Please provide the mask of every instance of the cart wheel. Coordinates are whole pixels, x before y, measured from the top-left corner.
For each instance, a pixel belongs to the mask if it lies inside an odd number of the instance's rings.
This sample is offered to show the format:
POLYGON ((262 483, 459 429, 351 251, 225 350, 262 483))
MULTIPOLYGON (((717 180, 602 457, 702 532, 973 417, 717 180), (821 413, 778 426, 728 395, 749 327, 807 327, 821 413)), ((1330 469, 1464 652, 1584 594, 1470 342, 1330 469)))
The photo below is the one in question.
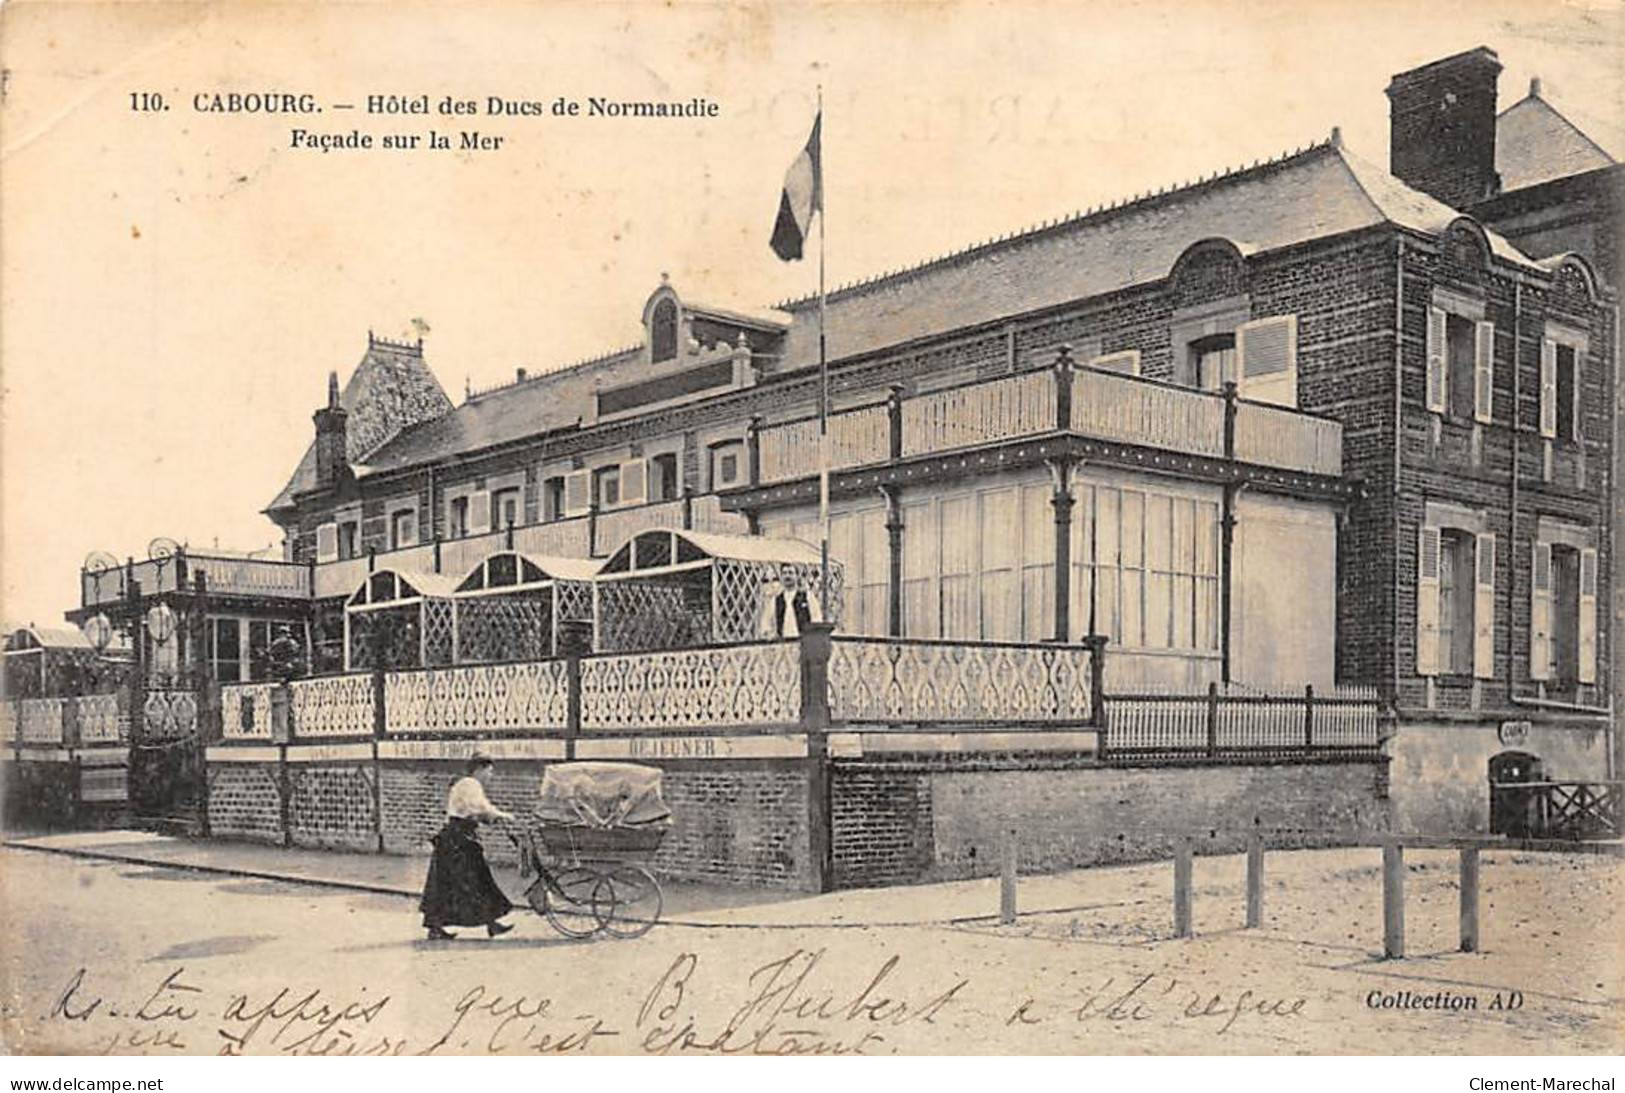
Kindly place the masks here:
POLYGON ((593 936, 604 926, 598 914, 596 894, 603 876, 593 869, 575 867, 561 870, 551 875, 551 885, 546 875, 530 890, 533 907, 539 895, 542 911, 554 928, 567 937, 582 938, 593 936))
POLYGON ((636 938, 648 932, 659 919, 663 905, 663 893, 655 877, 642 866, 620 866, 603 873, 601 883, 595 895, 595 902, 605 931, 618 938, 636 938))

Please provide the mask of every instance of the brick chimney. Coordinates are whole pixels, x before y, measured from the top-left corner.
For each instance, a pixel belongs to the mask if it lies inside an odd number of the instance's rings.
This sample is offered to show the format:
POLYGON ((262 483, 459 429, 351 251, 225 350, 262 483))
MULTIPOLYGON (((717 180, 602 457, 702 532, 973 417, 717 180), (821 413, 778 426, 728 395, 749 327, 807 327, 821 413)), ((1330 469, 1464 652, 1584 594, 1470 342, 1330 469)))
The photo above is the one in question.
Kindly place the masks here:
POLYGON ((338 382, 336 372, 329 375, 327 404, 313 415, 315 430, 316 486, 320 489, 331 489, 348 469, 347 456, 347 411, 340 406, 338 382))
POLYGON ((1404 182, 1457 209, 1465 208, 1499 192, 1500 182, 1495 165, 1497 79, 1502 67, 1494 51, 1480 47, 1395 75, 1386 91, 1390 101, 1390 172, 1404 182))

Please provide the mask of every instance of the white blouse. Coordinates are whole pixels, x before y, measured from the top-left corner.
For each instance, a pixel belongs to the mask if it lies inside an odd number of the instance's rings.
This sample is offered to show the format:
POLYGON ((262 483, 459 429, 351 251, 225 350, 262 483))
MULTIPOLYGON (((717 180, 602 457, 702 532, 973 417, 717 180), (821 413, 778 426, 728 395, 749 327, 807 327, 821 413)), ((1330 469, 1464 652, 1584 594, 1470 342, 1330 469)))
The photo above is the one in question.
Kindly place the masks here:
POLYGON ((493 819, 500 817, 504 814, 490 802, 480 781, 472 776, 465 776, 456 782, 450 792, 447 807, 447 818, 493 819))

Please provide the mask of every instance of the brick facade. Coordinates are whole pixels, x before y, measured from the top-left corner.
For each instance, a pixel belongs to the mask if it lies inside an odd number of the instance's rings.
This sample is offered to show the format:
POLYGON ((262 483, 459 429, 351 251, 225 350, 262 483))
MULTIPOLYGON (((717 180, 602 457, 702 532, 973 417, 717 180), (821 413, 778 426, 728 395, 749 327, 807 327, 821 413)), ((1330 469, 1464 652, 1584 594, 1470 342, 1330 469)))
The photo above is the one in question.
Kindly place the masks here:
POLYGON ((1168 857, 1172 838, 1181 832, 1198 838, 1205 853, 1235 852, 1245 846, 1245 833, 1255 827, 1303 830, 1302 844, 1336 843, 1334 832, 1379 832, 1389 828, 1386 764, 1367 762, 1315 765, 1222 765, 1189 767, 1103 768, 1086 764, 1004 764, 1005 769, 956 770, 919 764, 834 764, 834 873, 839 886, 937 881, 998 874, 1004 830, 1017 830, 1020 869, 1037 872, 1168 857))

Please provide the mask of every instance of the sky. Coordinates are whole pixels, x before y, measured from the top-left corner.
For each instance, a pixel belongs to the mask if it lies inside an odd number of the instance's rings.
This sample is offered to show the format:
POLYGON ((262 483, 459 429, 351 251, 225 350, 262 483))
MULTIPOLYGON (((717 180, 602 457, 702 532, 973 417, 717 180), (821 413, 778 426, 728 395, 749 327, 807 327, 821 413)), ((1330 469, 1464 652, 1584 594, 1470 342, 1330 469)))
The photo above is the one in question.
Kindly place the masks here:
POLYGON ((751 310, 814 291, 816 265, 780 263, 767 247, 785 171, 805 140, 822 84, 828 284, 859 280, 1094 205, 1165 187, 1322 141, 1336 125, 1355 154, 1387 164, 1387 82, 1392 74, 1482 44, 1499 52, 1503 109, 1540 76, 1545 96, 1620 155, 1625 122, 1625 5, 1557 2, 1169 3, 868 3, 68 4, 21 1, 0 10, 0 543, 0 616, 48 625, 77 603, 77 569, 91 550, 142 557, 153 537, 244 550, 278 542, 279 530, 261 515, 308 443, 329 370, 346 377, 365 351, 368 331, 404 338, 426 323, 425 357, 451 397, 638 342, 642 303, 666 272, 685 298, 751 310), (720 109, 709 119, 367 115, 368 96, 534 101, 709 98, 720 109), (504 138, 501 149, 320 151, 289 147, 295 126, 322 133, 416 134, 474 129, 504 138), (325 112, 301 117, 197 112, 193 96, 237 91, 311 93, 325 112), (153 91, 169 110, 132 109, 153 91))

